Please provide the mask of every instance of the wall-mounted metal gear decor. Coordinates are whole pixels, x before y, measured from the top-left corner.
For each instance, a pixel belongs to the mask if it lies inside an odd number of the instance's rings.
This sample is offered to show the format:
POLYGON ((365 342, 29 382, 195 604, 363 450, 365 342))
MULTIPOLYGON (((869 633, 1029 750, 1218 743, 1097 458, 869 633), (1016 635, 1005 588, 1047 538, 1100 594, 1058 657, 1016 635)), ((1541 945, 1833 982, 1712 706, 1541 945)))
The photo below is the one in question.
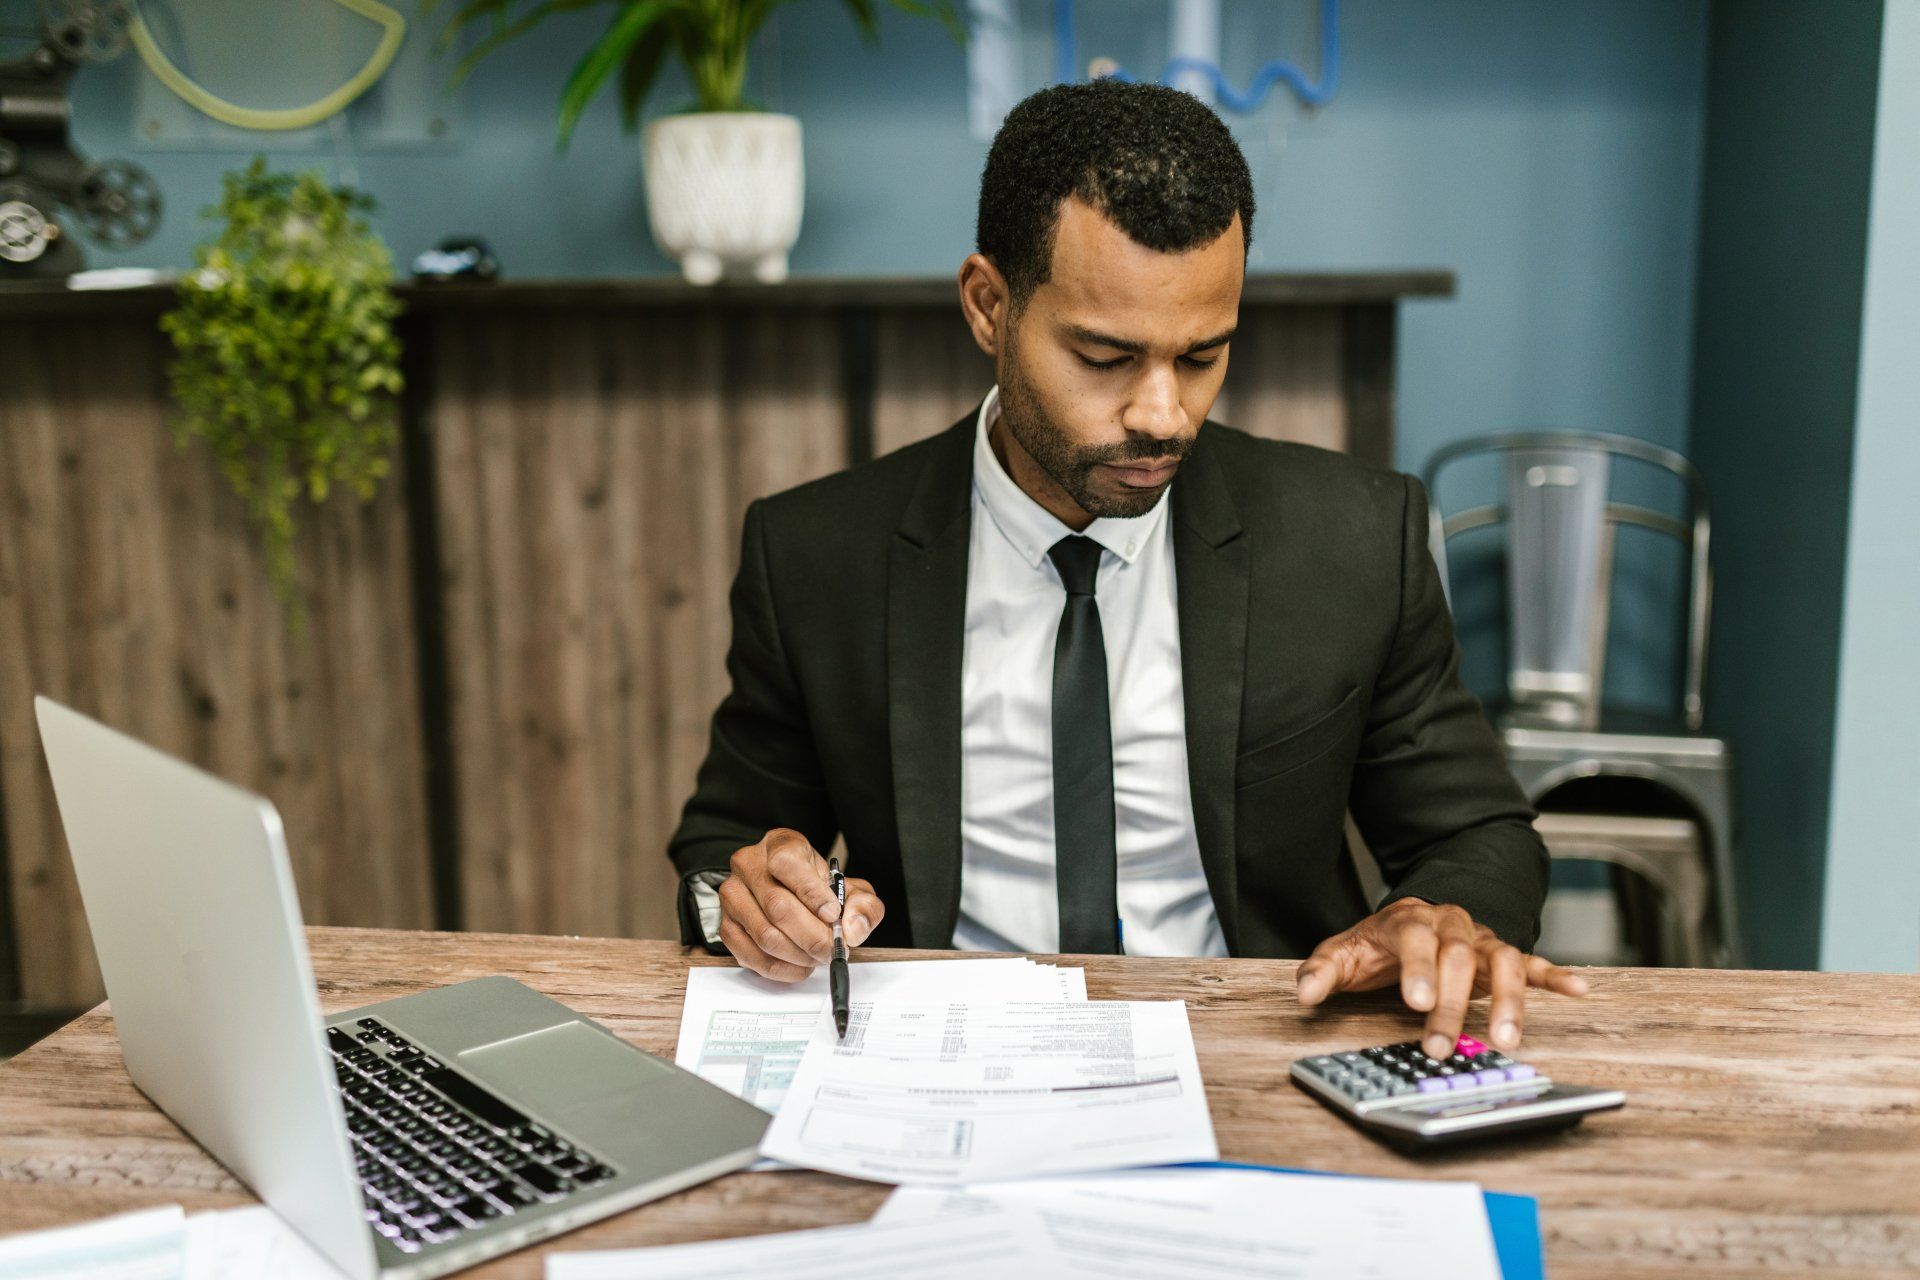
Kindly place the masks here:
POLYGON ((12 280, 61 278, 83 268, 84 259, 62 211, 95 242, 117 251, 149 239, 160 223, 162 203, 156 182, 144 169, 124 159, 95 164, 72 146, 69 84, 78 69, 117 57, 128 45, 131 12, 126 0, 39 0, 40 46, 23 57, 0 63, 0 285, 12 280))

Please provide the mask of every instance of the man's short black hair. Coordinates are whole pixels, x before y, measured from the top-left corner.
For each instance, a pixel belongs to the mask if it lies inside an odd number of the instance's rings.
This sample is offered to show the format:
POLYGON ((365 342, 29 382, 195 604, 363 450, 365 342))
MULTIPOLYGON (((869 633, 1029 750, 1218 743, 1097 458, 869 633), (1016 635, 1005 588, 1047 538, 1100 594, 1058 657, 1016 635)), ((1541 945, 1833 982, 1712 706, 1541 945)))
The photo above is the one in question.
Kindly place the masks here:
POLYGON ((1247 161, 1220 117, 1190 93, 1155 84, 1103 79, 1055 86, 1033 93, 1009 111, 990 149, 982 177, 977 220, 977 247, 1006 278, 1016 309, 1049 277, 1061 202, 1072 194, 1091 204, 1140 245, 1163 252, 1181 252, 1213 241, 1240 215, 1245 246, 1250 248, 1255 203, 1247 161))

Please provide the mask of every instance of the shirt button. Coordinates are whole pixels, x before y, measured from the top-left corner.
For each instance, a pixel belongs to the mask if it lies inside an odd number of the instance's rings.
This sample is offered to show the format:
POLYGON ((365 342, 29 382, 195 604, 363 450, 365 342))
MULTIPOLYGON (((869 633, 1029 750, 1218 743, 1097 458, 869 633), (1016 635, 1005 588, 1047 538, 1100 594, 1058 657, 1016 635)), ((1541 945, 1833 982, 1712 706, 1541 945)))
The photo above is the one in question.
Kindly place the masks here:
POLYGON ((1133 554, 1136 550, 1137 546, 1137 542, 1130 541, 1127 545, 1128 554, 1133 554))

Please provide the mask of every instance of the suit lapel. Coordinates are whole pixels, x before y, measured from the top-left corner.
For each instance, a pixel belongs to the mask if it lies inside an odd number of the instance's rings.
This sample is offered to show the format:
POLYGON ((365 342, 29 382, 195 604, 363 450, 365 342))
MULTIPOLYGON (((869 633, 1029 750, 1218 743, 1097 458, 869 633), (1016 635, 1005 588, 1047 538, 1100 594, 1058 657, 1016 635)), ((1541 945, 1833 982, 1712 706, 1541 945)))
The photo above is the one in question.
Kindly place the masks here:
POLYGON ((972 451, 977 410, 944 434, 923 470, 889 550, 887 632, 890 746, 899 844, 913 946, 948 948, 959 910, 961 862, 961 749, 962 673, 966 587, 971 520, 972 451))
POLYGON ((1234 773, 1245 675, 1249 588, 1248 547, 1225 476, 1206 441, 1205 428, 1172 487, 1175 563, 1190 787, 1201 860, 1229 951, 1238 954, 1234 773))

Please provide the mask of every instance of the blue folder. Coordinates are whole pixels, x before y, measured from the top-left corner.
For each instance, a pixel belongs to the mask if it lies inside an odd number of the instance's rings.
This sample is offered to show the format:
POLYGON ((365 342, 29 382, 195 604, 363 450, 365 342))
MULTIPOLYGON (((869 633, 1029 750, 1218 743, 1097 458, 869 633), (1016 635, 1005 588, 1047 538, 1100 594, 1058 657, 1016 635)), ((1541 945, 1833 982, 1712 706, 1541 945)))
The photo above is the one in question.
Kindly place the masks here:
MULTIPOLYGON (((1503 1280, 1544 1280, 1544 1260, 1536 1199, 1527 1196, 1482 1191, 1503 1280)), ((1197 1162, 1186 1167, 1243 1169, 1324 1176, 1364 1176, 1327 1171, 1235 1162, 1197 1162)))

